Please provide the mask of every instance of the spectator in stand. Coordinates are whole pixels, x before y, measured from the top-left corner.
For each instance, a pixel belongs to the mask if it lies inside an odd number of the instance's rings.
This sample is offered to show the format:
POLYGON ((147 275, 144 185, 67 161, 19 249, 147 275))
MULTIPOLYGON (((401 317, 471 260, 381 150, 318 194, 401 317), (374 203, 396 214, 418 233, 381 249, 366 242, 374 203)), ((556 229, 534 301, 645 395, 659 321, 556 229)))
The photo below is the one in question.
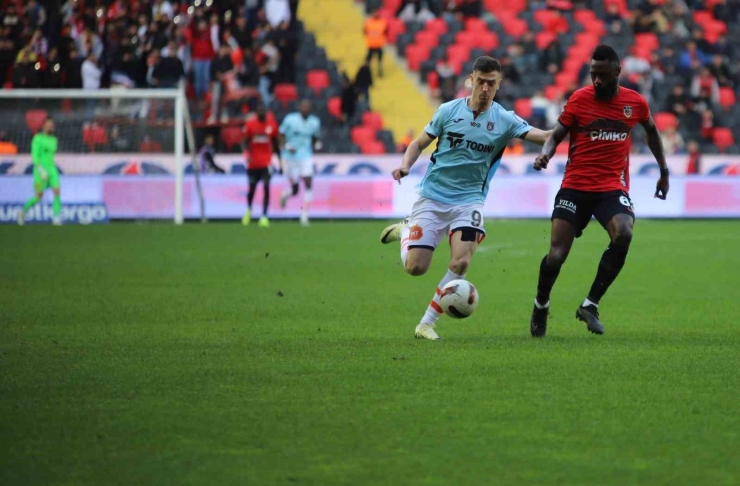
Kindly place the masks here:
POLYGON ((729 43, 725 34, 720 34, 714 46, 713 52, 724 57, 728 61, 734 58, 734 50, 733 46, 729 43))
POLYGON ((516 138, 509 141, 506 147, 503 156, 510 156, 523 155, 525 152, 524 146, 522 140, 518 138, 516 138))
POLYGON ((3 131, 4 132, 0 132, 0 155, 14 155, 18 153, 18 147, 13 142, 8 140, 7 132, 3 131))
POLYGON ((289 22, 282 22, 278 27, 271 35, 280 53, 280 59, 275 84, 283 83, 295 84, 295 56, 298 50, 298 41, 296 29, 291 28, 289 22))
POLYGON ((154 0, 152 7, 152 19, 157 22, 162 21, 166 21, 174 19, 174 10, 172 4, 167 0, 154 0))
POLYGON ((639 6, 635 13, 634 28, 634 33, 663 33, 667 31, 668 27, 668 22, 660 4, 660 0, 644 0, 639 6))
POLYGON ((45 67, 42 72, 42 84, 44 88, 51 89, 63 88, 62 69, 57 47, 53 47, 47 52, 45 67))
POLYGON ((341 108, 342 116, 342 122, 347 123, 351 122, 356 112, 357 98, 357 93, 356 86, 351 81, 347 74, 343 72, 342 79, 341 108))
POLYGON ((197 10, 201 15, 195 19, 195 25, 191 25, 190 34, 193 65, 194 90, 198 99, 204 99, 205 95, 209 88, 211 72, 211 63, 215 56, 215 52, 211 37, 210 30, 206 21, 203 17, 201 11, 197 10))
POLYGON ((100 59, 103 55, 104 47, 100 37, 93 32, 90 28, 86 28, 76 40, 77 45, 77 49, 80 53, 82 57, 87 58, 91 52, 95 54, 96 59, 100 59))
POLYGON ((100 89, 102 75, 103 73, 97 63, 97 58, 94 52, 91 51, 86 58, 81 67, 82 83, 82 88, 88 90, 95 90, 100 89))
POLYGON ((239 81, 242 86, 255 88, 259 85, 260 73, 260 68, 257 63, 251 47, 247 47, 242 50, 243 56, 241 65, 236 68, 239 81))
POLYGON ((225 89, 224 82, 225 77, 234 71, 234 66, 231 57, 231 48, 228 44, 224 43, 219 48, 218 56, 211 65, 211 94, 212 98, 211 103, 211 114, 208 122, 215 122, 218 118, 221 101, 221 96, 225 89))
POLYGON ((452 69, 446 61, 440 61, 435 68, 438 76, 439 86, 439 95, 441 103, 445 103, 450 101, 455 98, 457 86, 457 77, 452 69))
POLYGON ((696 104, 704 104, 708 110, 719 104, 719 85, 716 78, 712 74, 708 67, 702 67, 699 72, 693 78, 691 86, 691 94, 696 104))
POLYGON ((688 161, 686 173, 689 174, 700 174, 701 168, 701 156, 699 143, 693 140, 689 141, 687 146, 688 156, 688 161))
POLYGON ((366 60, 356 74, 354 84, 354 89, 357 95, 360 95, 369 107, 370 103, 369 91, 373 84, 373 79, 371 69, 368 61, 366 60))
POLYGON ((0 25, 0 85, 4 84, 7 80, 6 77, 10 68, 14 63, 16 56, 16 48, 14 40, 11 37, 11 27, 4 25, 0 25))
POLYGON ((481 0, 460 0, 457 7, 457 12, 464 18, 469 18, 473 17, 478 18, 482 15, 482 4, 481 0))
POLYGON ((540 71, 545 72, 549 72, 550 74, 554 74, 558 72, 563 62, 563 53, 558 39, 554 39, 540 55, 539 63, 540 71))
POLYGON ((260 9, 260 0, 246 0, 245 7, 245 15, 247 22, 247 27, 250 32, 254 31, 257 25, 260 9))
POLYGON ((156 87, 161 88, 176 88, 185 74, 182 62, 177 56, 177 47, 176 42, 172 41, 168 44, 167 53, 154 68, 152 76, 156 87))
POLYGON ((285 22, 290 23, 291 19, 290 6, 288 0, 264 0, 264 6, 266 19, 270 26, 274 28, 278 27, 281 23, 285 22))
POLYGON ((705 108, 700 112, 701 116, 701 127, 700 131, 702 138, 705 143, 713 143, 713 135, 715 124, 713 112, 709 109, 705 108))
POLYGON ((660 133, 665 155, 675 155, 681 153, 685 146, 683 138, 677 131, 675 127, 670 126, 663 129, 660 133))
POLYGON ((549 116, 548 114, 551 108, 552 102, 545 97, 542 90, 537 90, 531 98, 532 114, 530 118, 532 126, 555 126, 549 123, 549 116))
POLYGON ((514 65, 512 59, 507 55, 503 55, 500 59, 501 70, 503 78, 501 83, 510 84, 508 85, 520 83, 520 74, 514 65))
POLYGON ((686 47, 680 56, 678 64, 678 71, 685 74, 693 72, 694 65, 697 61, 701 65, 706 64, 707 60, 706 54, 698 49, 697 45, 693 40, 687 42, 686 47))
POLYGON ((82 89, 82 66, 83 60, 79 55, 78 51, 74 48, 72 48, 69 53, 68 60, 62 64, 62 69, 64 73, 65 87, 75 89, 82 89))
MULTIPOLYGON (((703 53, 707 58, 713 51, 713 46, 705 38, 703 30, 700 27, 696 26, 691 30, 691 39, 696 43, 697 49, 703 53)), ((708 60, 708 59, 702 63, 705 64, 708 60)))
POLYGON ((738 4, 736 1, 731 7, 726 0, 715 0, 711 3, 715 4, 712 9, 714 18, 727 24, 737 22, 738 18, 737 14, 738 8, 738 4))
POLYGON ((246 17, 242 16, 236 16, 234 24, 235 24, 231 30, 233 36, 242 50, 252 47, 252 32, 247 25, 247 21, 246 17))
POLYGON ((727 65, 723 56, 719 54, 715 54, 712 58, 711 64, 707 68, 713 76, 714 76, 721 87, 733 87, 733 77, 727 65))
POLYGON ((29 42, 25 43, 24 47, 17 53, 12 79, 14 87, 21 88, 34 88, 38 87, 38 71, 36 67, 38 59, 29 38, 29 42))
POLYGON ((386 20, 380 16, 380 10, 376 10, 371 17, 365 21, 364 30, 366 44, 367 50, 366 61, 371 62, 373 57, 377 57, 378 61, 378 76, 382 78, 383 74, 382 61, 384 48, 387 41, 388 25, 386 20))
POLYGON ((687 93, 685 93, 684 87, 680 84, 675 84, 672 88, 671 94, 667 97, 665 111, 670 112, 679 118, 689 112, 692 106, 691 99, 687 93))
POLYGON ((41 29, 36 29, 33 34, 31 41, 32 46, 33 50, 37 55, 41 57, 45 57, 47 53, 48 49, 48 43, 47 39, 43 35, 41 29))
POLYGON ((28 0, 24 9, 24 15, 29 19, 31 27, 42 27, 46 24, 47 18, 46 11, 42 5, 40 5, 38 1, 34 0, 28 0))
POLYGON ((261 74, 259 82, 259 90, 264 104, 268 106, 272 98, 271 94, 273 89, 275 77, 279 67, 280 57, 280 53, 272 40, 268 39, 261 48, 259 56, 261 68, 261 74))

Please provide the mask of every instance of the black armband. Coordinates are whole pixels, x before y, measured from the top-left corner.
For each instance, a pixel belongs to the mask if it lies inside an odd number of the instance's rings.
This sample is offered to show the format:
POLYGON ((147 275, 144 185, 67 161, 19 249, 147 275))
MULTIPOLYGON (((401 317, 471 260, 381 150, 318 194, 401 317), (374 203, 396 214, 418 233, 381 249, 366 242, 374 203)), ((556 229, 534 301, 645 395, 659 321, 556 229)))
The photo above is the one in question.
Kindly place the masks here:
POLYGON ((669 175, 669 170, 666 166, 666 168, 661 168, 660 171, 660 176, 663 177, 668 177, 669 175))

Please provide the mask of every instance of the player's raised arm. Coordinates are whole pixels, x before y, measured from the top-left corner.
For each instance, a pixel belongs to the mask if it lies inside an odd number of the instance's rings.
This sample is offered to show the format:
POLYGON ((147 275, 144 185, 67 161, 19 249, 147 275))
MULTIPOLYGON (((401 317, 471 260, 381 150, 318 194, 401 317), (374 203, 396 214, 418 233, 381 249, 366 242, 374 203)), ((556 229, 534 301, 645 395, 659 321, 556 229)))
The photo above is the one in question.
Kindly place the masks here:
POLYGON ((428 147, 434 139, 435 139, 423 130, 422 133, 414 140, 410 143, 405 153, 404 154, 402 163, 400 167, 393 170, 392 174, 394 179, 400 183, 400 179, 408 175, 411 168, 418 159, 424 149, 428 147))
POLYGON ((645 130, 648 146, 655 157, 660 169, 660 177, 656 185, 656 191, 654 196, 665 201, 669 188, 669 172, 665 158, 664 150, 660 134, 651 115, 647 120, 641 123, 645 130))
POLYGON ((534 164, 534 169, 540 171, 538 170, 546 169, 550 160, 555 154, 557 146, 563 141, 568 132, 567 128, 559 122, 558 122, 553 130, 550 131, 550 135, 544 143, 541 154, 536 157, 534 164))

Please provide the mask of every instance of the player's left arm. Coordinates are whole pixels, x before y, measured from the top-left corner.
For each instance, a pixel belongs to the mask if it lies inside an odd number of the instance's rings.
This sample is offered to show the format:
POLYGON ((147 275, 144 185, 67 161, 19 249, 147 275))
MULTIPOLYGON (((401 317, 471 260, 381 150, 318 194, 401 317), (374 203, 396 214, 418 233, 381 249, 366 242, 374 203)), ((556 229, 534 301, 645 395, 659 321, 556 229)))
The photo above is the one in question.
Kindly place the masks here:
POLYGON ((543 130, 533 127, 531 127, 529 131, 523 138, 527 141, 534 143, 538 145, 543 146, 553 132, 553 130, 543 130))
POLYGON ((654 122, 653 118, 649 115, 647 119, 641 123, 646 133, 647 142, 648 146, 655 157, 660 169, 660 177, 656 185, 656 191, 654 197, 665 200, 669 189, 669 171, 667 165, 663 146, 660 134, 654 122))

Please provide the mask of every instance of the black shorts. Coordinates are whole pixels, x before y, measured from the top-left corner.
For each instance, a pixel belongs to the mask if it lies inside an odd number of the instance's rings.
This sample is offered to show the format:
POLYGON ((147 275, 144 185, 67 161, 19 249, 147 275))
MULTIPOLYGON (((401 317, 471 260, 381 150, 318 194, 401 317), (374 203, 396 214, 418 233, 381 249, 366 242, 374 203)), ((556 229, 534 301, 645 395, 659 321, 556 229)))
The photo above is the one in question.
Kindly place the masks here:
POLYGON ((580 237, 594 215, 602 226, 606 229, 608 223, 616 214, 627 214, 634 219, 634 208, 627 192, 618 190, 605 192, 590 192, 571 189, 560 189, 555 198, 554 208, 551 219, 561 219, 570 222, 576 229, 576 237, 580 237))
POLYGON ((247 174, 248 180, 250 184, 254 184, 262 180, 266 183, 268 183, 270 179, 271 175, 269 168, 262 168, 258 169, 247 169, 247 174))

